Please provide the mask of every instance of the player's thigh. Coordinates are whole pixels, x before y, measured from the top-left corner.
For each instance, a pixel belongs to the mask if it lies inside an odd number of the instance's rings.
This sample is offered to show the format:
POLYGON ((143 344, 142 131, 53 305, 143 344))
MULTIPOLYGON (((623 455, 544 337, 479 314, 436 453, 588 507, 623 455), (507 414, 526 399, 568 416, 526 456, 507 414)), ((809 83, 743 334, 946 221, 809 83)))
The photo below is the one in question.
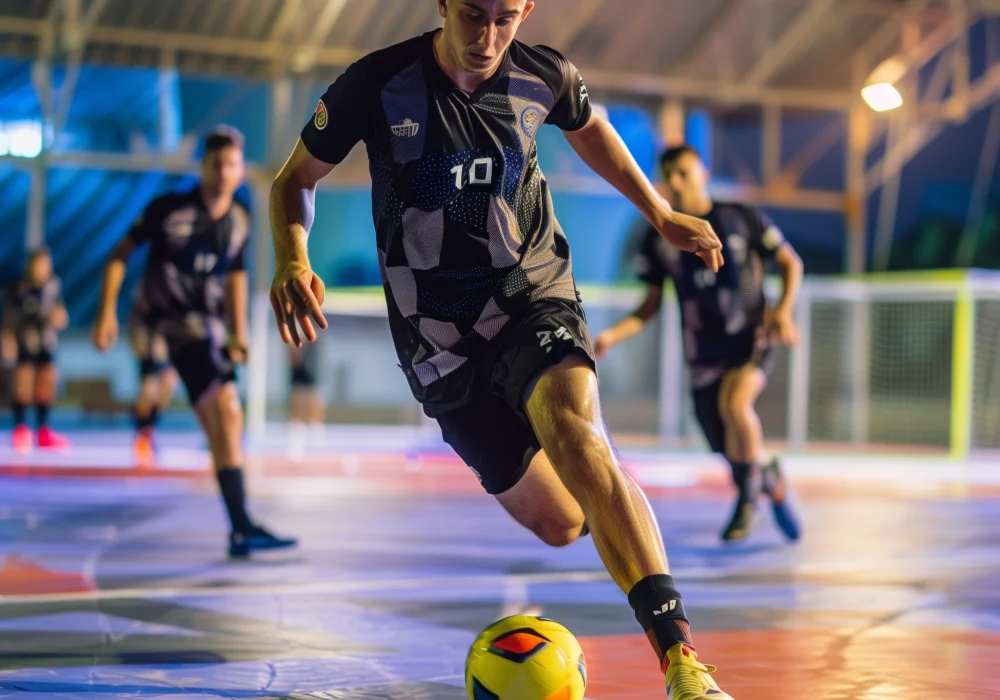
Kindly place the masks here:
POLYGON ((767 375, 764 369, 755 363, 748 362, 725 372, 722 379, 720 393, 720 405, 723 416, 737 417, 747 410, 753 407, 757 399, 767 386, 767 375))
POLYGON ((725 449, 725 422, 720 407, 722 382, 719 380, 707 386, 693 389, 692 394, 693 405, 695 416, 702 430, 706 440, 711 450, 716 453, 723 453, 725 449))
POLYGON ((207 339, 172 341, 170 347, 170 363, 174 366, 204 429, 214 456, 226 462, 236 461, 240 456, 239 445, 242 433, 243 421, 242 411, 235 385, 235 370, 224 350, 207 339))
POLYGON ((562 482, 544 451, 539 451, 533 457, 527 470, 515 485, 503 493, 496 495, 497 500, 516 521, 536 534, 545 542, 554 546, 569 545, 580 536, 584 523, 584 514, 581 507, 562 482))

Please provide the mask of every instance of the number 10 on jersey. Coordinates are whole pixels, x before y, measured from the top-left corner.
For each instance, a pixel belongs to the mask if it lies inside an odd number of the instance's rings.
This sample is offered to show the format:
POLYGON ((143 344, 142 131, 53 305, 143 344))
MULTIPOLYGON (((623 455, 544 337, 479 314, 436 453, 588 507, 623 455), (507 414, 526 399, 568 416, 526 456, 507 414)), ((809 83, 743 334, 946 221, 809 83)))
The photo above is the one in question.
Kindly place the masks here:
MULTIPOLYGON (((483 184, 488 185, 492 184, 493 172, 493 162, 492 158, 480 158, 475 160, 470 164, 468 174, 468 184, 473 185, 483 184)), ((457 189, 462 190, 466 184, 463 176, 465 168, 465 164, 459 164, 450 170, 455 176, 455 185, 457 189)))

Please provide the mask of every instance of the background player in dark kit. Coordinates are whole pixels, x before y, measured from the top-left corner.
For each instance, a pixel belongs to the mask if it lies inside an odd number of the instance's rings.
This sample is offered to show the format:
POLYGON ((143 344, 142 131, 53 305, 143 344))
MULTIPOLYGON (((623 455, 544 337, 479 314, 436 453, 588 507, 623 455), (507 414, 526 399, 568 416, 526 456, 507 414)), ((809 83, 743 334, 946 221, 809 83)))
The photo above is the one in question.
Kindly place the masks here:
POLYGON ((62 449, 68 447, 68 441, 49 427, 48 418, 55 395, 57 374, 54 358, 58 333, 68 325, 69 319, 63 300, 60 279, 53 274, 53 265, 50 252, 44 248, 31 252, 26 263, 25 275, 6 290, 3 318, 4 353, 13 352, 16 363, 12 405, 14 417, 13 446, 18 452, 31 449, 32 437, 41 448, 62 449), (26 406, 34 403, 36 418, 36 433, 34 437, 26 422, 26 406))
POLYGON ((244 178, 243 136, 229 127, 216 130, 205 139, 201 182, 189 192, 165 195, 153 200, 114 251, 105 271, 98 314, 93 331, 95 345, 104 352, 116 342, 119 330, 115 306, 125 272, 126 261, 137 246, 149 242, 151 249, 140 293, 155 324, 155 330, 166 338, 170 363, 176 368, 208 441, 215 471, 232 527, 229 550, 231 556, 247 556, 252 550, 294 546, 295 540, 278 538, 252 521, 246 512, 242 465, 243 412, 235 384, 235 365, 245 362, 247 350, 247 279, 245 263, 250 227, 248 212, 232 198, 244 178))
POLYGON ((438 0, 445 28, 372 54, 355 63, 329 88, 272 188, 271 217, 277 260, 271 299, 283 340, 300 344, 293 316, 309 342, 326 323, 321 310, 324 285, 308 264, 307 237, 312 224, 315 187, 361 140, 366 143, 373 180, 373 213, 391 328, 401 366, 415 396, 441 425, 443 435, 512 516, 552 546, 567 545, 581 535, 586 521, 605 565, 630 602, 655 651, 673 700, 726 699, 694 653, 684 607, 669 572, 658 526, 644 495, 618 462, 601 414, 592 348, 573 280, 568 241, 556 221, 548 188, 538 167, 535 135, 543 122, 559 126, 583 160, 632 200, 668 241, 702 257, 714 271, 721 264, 720 243, 707 222, 672 211, 649 183, 609 123, 592 112, 585 84, 572 64, 554 50, 513 42, 515 32, 535 4, 524 0, 438 0))
POLYGON ((802 278, 802 262, 776 226, 762 212, 743 205, 713 202, 708 192, 709 174, 696 150, 687 145, 666 150, 661 159, 661 167, 672 201, 682 212, 707 218, 720 237, 728 265, 717 273, 705 269, 695 257, 664 245, 656 230, 647 231, 635 261, 638 276, 649 285, 646 299, 634 313, 599 335, 594 345, 600 357, 614 345, 636 335, 660 310, 664 280, 673 278, 683 321, 685 356, 689 366, 695 414, 713 451, 724 455, 729 463, 738 493, 733 514, 721 535, 724 540, 739 540, 749 535, 756 511, 756 499, 762 489, 770 497, 777 523, 788 538, 799 539, 799 525, 777 460, 769 458, 754 403, 767 385, 770 349, 777 343, 793 347, 799 340, 792 313, 802 278), (773 261, 781 272, 785 292, 776 307, 768 309, 764 294, 764 266, 773 261))

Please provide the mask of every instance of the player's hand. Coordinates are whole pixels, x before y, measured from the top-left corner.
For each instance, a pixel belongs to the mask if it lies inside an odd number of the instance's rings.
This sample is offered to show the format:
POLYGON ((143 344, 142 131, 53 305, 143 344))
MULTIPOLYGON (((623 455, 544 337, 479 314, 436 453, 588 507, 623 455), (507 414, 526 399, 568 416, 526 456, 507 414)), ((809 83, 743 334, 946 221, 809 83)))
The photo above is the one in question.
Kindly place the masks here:
POLYGON ((607 355, 613 345, 611 338, 607 332, 603 332, 596 337, 594 344, 594 352, 597 359, 604 359, 607 355))
POLYGON ((799 343, 799 331, 791 311, 782 309, 774 309, 765 315, 765 332, 768 343, 772 345, 779 344, 791 348, 797 347, 799 343))
POLYGON ((712 227, 707 221, 671 210, 657 227, 659 232, 668 243, 677 249, 695 254, 702 259, 714 273, 724 264, 722 253, 722 244, 712 227))
POLYGON ((325 285, 318 275, 313 272, 308 265, 297 262, 284 263, 278 262, 270 293, 270 300, 281 337, 284 343, 302 347, 302 342, 294 321, 297 319, 308 342, 315 342, 317 335, 314 323, 321 329, 326 329, 328 325, 321 308, 325 297, 325 285))
POLYGON ((226 348, 230 359, 234 364, 243 365, 247 363, 249 351, 248 353, 249 344, 246 339, 241 339, 233 336, 229 338, 226 348))
POLYGON ((115 314, 100 314, 95 322, 92 331, 92 339, 96 348, 102 352, 106 352, 115 345, 119 336, 119 324, 115 314))

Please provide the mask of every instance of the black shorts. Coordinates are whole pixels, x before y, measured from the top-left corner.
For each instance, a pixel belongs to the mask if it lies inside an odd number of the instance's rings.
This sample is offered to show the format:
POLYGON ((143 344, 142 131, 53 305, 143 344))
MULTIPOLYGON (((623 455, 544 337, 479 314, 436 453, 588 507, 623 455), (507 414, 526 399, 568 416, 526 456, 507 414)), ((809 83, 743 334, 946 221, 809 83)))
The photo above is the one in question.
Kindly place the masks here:
POLYGON ((545 371, 575 353, 582 356, 596 372, 593 348, 582 307, 576 303, 559 300, 543 300, 532 304, 520 319, 512 322, 493 342, 489 352, 472 369, 470 397, 462 406, 436 417, 444 439, 474 472, 487 492, 494 495, 507 491, 521 479, 533 458, 541 448, 525 411, 526 394, 545 371))
POLYGON ((725 426, 719 410, 719 395, 724 375, 730 370, 754 364, 769 375, 773 365, 773 353, 771 347, 762 347, 754 343, 747 343, 745 338, 732 345, 740 351, 719 363, 708 367, 704 366, 692 367, 692 375, 700 372, 704 376, 714 376, 718 377, 706 385, 693 387, 692 394, 695 416, 699 423, 711 450, 716 453, 725 453, 725 426))
POLYGON ((25 345, 18 343, 17 365, 23 365, 44 366, 54 363, 54 355, 52 350, 48 348, 29 349, 25 345))
POLYGON ((161 374, 169 367, 169 352, 166 338, 158 328, 156 320, 150 314, 144 314, 135 308, 130 314, 127 323, 128 330, 131 346, 139 361, 140 378, 161 374))
POLYGON ((191 405, 196 406, 212 388, 236 380, 235 366, 226 349, 209 339, 199 339, 173 343, 169 343, 169 358, 186 389, 191 405))

